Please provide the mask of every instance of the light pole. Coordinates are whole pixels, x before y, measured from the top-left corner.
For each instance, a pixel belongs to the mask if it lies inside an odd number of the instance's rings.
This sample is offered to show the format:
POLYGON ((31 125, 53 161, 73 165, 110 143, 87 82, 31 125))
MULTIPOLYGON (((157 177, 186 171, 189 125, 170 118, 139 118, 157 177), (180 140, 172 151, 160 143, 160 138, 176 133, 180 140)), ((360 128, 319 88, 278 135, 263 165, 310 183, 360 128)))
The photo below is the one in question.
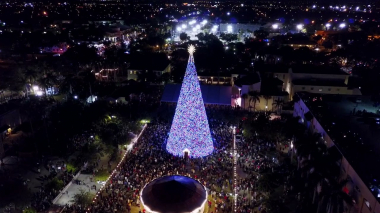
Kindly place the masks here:
POLYGON ((235 213, 236 211, 237 213, 237 188, 236 190, 237 182, 237 158, 236 141, 236 128, 237 127, 233 126, 233 179, 234 177, 233 188, 234 204, 233 208, 235 213))

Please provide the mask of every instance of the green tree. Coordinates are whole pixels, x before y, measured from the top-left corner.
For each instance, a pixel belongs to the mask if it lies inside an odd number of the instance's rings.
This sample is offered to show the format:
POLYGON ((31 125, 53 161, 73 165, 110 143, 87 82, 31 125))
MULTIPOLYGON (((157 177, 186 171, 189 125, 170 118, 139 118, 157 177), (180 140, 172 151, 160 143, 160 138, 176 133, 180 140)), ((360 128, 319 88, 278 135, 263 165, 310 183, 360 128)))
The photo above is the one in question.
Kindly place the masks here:
POLYGON ((37 209, 36 211, 33 207, 28 207, 21 212, 26 213, 37 213, 37 209))
POLYGON ((229 42, 238 40, 238 35, 236 34, 227 33, 226 35, 226 33, 222 33, 220 36, 221 39, 226 41, 229 42))
POLYGON ((260 94, 256 91, 251 91, 248 93, 250 97, 249 100, 249 109, 251 109, 252 108, 251 103, 252 101, 254 104, 253 108, 255 112, 256 107, 256 102, 260 102, 260 94))
POLYGON ((53 190, 61 190, 64 186, 64 182, 56 177, 54 178, 45 185, 45 187, 48 191, 53 190))
POLYGON ((243 93, 241 97, 244 101, 243 109, 244 107, 245 109, 247 99, 249 98, 248 94, 244 93, 244 95, 243 93))
POLYGON ((321 193, 319 194, 320 200, 318 204, 318 208, 317 213, 342 213, 346 212, 345 209, 345 204, 349 206, 353 206, 353 201, 352 197, 347 194, 347 193, 343 191, 343 187, 347 184, 348 180, 343 180, 340 182, 330 181, 322 186, 321 193))
POLYGON ((93 196, 91 193, 86 191, 82 189, 80 189, 79 193, 75 194, 73 198, 72 202, 76 203, 78 205, 82 206, 84 208, 91 204, 93 196))
POLYGON ((180 33, 179 37, 181 41, 184 41, 188 39, 188 35, 185 33, 180 33))
POLYGON ((282 99, 278 99, 274 101, 272 105, 276 108, 277 114, 281 113, 282 108, 284 104, 284 101, 282 99))

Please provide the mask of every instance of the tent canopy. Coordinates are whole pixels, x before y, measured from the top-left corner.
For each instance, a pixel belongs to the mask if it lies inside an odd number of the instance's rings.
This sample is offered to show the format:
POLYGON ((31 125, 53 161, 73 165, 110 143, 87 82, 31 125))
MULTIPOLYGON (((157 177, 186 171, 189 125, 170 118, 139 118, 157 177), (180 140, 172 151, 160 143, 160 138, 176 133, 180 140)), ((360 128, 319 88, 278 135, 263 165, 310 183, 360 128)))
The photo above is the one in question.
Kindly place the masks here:
POLYGON ((203 205, 206 200, 207 193, 203 185, 197 181, 191 178, 183 176, 175 176, 165 176, 157 179, 153 181, 145 186, 141 193, 141 199, 145 207, 147 207, 151 210, 155 212, 166 213, 171 213, 192 212, 203 205))

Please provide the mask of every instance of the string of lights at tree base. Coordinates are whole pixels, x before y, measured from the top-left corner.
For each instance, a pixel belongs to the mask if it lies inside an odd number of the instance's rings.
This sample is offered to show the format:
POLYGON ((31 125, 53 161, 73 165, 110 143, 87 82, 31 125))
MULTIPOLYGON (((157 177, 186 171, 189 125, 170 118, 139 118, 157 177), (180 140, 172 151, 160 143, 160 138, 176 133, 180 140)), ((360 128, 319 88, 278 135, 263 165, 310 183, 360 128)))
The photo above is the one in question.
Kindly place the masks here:
POLYGON ((169 153, 178 156, 184 156, 184 150, 188 152, 189 157, 201 157, 206 156, 212 153, 214 148, 203 100, 199 82, 194 62, 193 54, 195 50, 195 46, 190 45, 188 49, 190 55, 180 93, 173 121, 167 142, 166 148, 169 153))

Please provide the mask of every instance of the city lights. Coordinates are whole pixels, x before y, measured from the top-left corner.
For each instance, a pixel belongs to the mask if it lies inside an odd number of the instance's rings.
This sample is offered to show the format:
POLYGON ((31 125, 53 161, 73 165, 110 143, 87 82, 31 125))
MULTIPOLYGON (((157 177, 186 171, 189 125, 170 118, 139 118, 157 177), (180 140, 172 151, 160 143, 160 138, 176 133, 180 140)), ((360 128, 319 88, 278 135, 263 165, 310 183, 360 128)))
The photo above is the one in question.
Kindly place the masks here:
POLYGON ((187 27, 187 25, 186 24, 182 24, 182 29, 186 29, 187 27))
POLYGON ((210 30, 214 33, 217 32, 218 26, 219 25, 214 25, 212 29, 210 30))
POLYGON ((194 61, 193 54, 195 50, 195 46, 190 45, 188 49, 190 55, 187 67, 176 108, 174 117, 166 147, 167 151, 172 154, 178 156, 183 156, 185 149, 190 157, 201 157, 209 155, 213 152, 213 142, 211 136, 209 125, 203 101, 194 61))
POLYGON ((272 27, 274 29, 278 29, 279 25, 278 27, 278 24, 273 24, 272 27))
POLYGON ((43 94, 43 92, 39 90, 40 91, 36 91, 36 95, 38 96, 42 96, 43 94))
POLYGON ((196 22, 196 20, 193 20, 189 22, 189 25, 194 25, 196 22))
POLYGON ((345 28, 346 26, 346 24, 344 23, 342 23, 338 26, 341 28, 345 28))
POLYGON ((302 30, 303 28, 303 24, 299 24, 296 26, 298 30, 302 30))
POLYGON ((177 27, 177 31, 180 32, 182 31, 182 28, 181 27, 177 27))
POLYGON ((233 29, 231 25, 228 25, 227 27, 227 31, 228 33, 232 33, 233 29))

